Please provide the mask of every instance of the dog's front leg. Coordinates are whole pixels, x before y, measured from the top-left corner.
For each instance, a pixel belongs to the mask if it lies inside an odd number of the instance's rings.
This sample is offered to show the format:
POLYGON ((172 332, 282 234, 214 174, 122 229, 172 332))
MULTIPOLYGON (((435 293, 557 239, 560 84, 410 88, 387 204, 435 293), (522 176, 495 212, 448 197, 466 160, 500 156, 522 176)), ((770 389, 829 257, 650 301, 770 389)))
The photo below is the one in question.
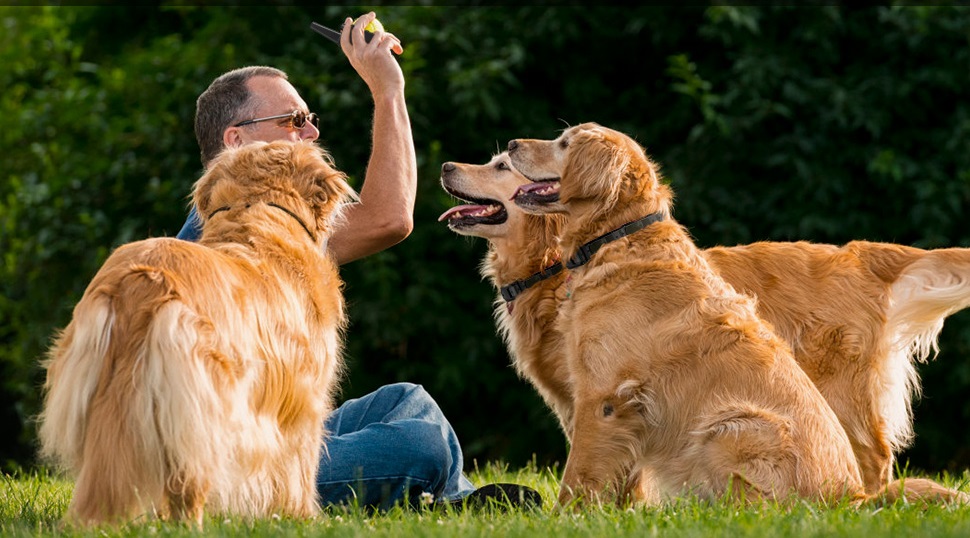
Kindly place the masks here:
POLYGON ((620 408, 621 404, 612 398, 577 398, 573 428, 572 444, 565 468, 558 502, 564 507, 574 504, 578 506, 587 502, 600 503, 609 502, 621 504, 631 500, 640 500, 641 487, 650 488, 639 471, 635 471, 638 452, 637 433, 629 426, 636 421, 636 416, 624 416, 630 412, 620 408))
POLYGON ((171 518, 175 521, 184 521, 193 523, 198 530, 202 530, 203 522, 204 508, 210 487, 209 483, 203 479, 187 477, 184 472, 175 472, 166 482, 166 494, 171 518))

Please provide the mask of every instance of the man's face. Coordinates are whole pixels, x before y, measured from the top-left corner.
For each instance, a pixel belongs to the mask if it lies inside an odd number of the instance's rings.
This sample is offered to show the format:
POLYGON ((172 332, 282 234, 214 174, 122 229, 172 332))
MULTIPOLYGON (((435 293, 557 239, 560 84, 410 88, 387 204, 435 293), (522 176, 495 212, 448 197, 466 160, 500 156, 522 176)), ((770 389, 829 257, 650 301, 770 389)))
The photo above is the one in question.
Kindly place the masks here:
MULTIPOLYGON (((255 115, 253 119, 287 114, 297 110, 308 112, 308 107, 296 90, 288 81, 278 77, 257 76, 248 80, 247 84, 251 92, 251 101, 257 104, 255 115)), ((266 141, 287 140, 291 141, 308 140, 313 141, 319 137, 320 131, 308 120, 301 129, 291 128, 289 119, 284 118, 277 120, 270 120, 227 129, 236 131, 226 139, 226 146, 234 146, 256 141, 266 141)))

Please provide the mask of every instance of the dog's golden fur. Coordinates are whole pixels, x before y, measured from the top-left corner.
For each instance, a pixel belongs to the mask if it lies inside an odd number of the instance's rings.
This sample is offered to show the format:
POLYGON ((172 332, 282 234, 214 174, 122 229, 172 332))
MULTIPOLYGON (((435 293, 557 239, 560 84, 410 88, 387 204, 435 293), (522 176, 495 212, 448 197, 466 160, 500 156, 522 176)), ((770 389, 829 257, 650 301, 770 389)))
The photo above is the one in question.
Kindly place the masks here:
MULTIPOLYGON (((970 304, 970 249, 923 250, 894 244, 855 241, 840 247, 805 242, 785 243, 762 242, 744 246, 710 248, 701 252, 710 264, 733 287, 757 298, 757 311, 793 349, 796 361, 814 382, 845 428, 861 469, 867 492, 876 492, 892 479, 893 453, 908 444, 912 436, 911 396, 920 390, 913 360, 925 360, 936 348, 936 340, 945 317, 970 304)), ((563 222, 562 215, 530 215, 509 200, 528 179, 512 167, 507 153, 501 153, 485 164, 444 163, 441 179, 444 189, 460 199, 488 201, 491 211, 505 213, 499 221, 463 218, 463 212, 483 211, 484 204, 457 207, 442 216, 456 233, 486 238, 490 246, 480 268, 497 289, 522 280, 560 261, 558 242, 563 222)), ((532 383, 556 416, 567 435, 572 413, 572 393, 562 350, 562 336, 554 329, 558 306, 565 297, 565 271, 538 282, 508 304, 499 294, 494 315, 518 374, 532 383)))
MULTIPOLYGON (((875 431, 887 446, 886 434, 867 422, 901 408, 908 427, 908 389, 916 385, 908 355, 912 344, 928 353, 944 316, 965 305, 966 284, 959 252, 940 251, 932 263, 920 263, 923 251, 890 245, 851 244, 843 249, 806 243, 742 247, 701 252, 694 246, 685 230, 670 218, 671 190, 660 182, 654 165, 630 138, 592 123, 566 130, 556 141, 519 140, 509 144, 513 165, 534 180, 557 179, 558 199, 531 207, 532 211, 568 213, 561 243, 564 253, 573 253, 580 244, 654 211, 668 219, 606 246, 588 264, 572 272, 571 297, 559 310, 558 329, 566 338, 566 355, 574 394, 574 430, 560 500, 604 494, 644 496, 654 488, 671 495, 685 487, 707 496, 722 494, 731 482, 749 498, 776 498, 790 494, 813 498, 868 497, 849 440, 831 408, 792 357, 790 350, 755 313, 756 301, 735 291, 710 265, 727 274, 737 269, 738 288, 773 302, 779 325, 792 332, 807 371, 814 368, 819 383, 832 389, 829 396, 844 399, 843 414, 863 408, 861 417, 845 417, 862 429, 854 433, 862 440, 875 431), (846 301, 853 308, 821 315, 819 320, 798 320, 798 311, 814 314, 816 307, 806 302, 819 298, 800 285, 822 277, 830 286, 866 284, 846 301), (948 281, 951 292, 932 299, 919 298, 922 283, 948 281), (868 340, 888 336, 900 357, 868 340), (866 314, 861 331, 845 320, 856 312, 866 314), (888 289, 902 300, 880 311, 888 289), (780 257, 776 265, 758 263, 764 252, 780 257), (804 264, 793 270, 783 255, 790 254, 804 264), (826 272, 813 272, 827 258, 835 264, 826 272), (806 301, 791 303, 785 293, 801 293, 806 301), (865 363, 866 350, 884 363, 865 363), (851 372, 838 370, 848 362, 851 372)), ((962 495, 921 479, 887 485, 888 470, 882 468, 873 482, 881 494, 965 499, 962 495)))
MULTIPOLYGON (((506 153, 501 153, 483 165, 456 163, 443 163, 441 181, 446 191, 463 200, 477 200, 481 203, 456 207, 443 214, 440 220, 447 220, 451 229, 459 234, 488 238, 489 250, 479 269, 497 289, 528 277, 560 262, 558 238, 564 219, 555 215, 534 215, 526 213, 509 201, 516 189, 528 180, 513 168, 506 153), (494 218, 488 220, 478 217, 484 213, 494 218)), ((500 295, 495 304, 495 317, 500 333, 505 341, 517 373, 532 384, 555 414, 567 436, 572 414, 572 397, 568 371, 561 353, 563 341, 554 324, 558 308, 563 299, 565 272, 560 272, 535 284, 513 302, 507 304, 500 295)))
POLYGON ((341 204, 354 194, 323 150, 307 142, 254 143, 224 152, 194 186, 193 197, 204 227, 199 243, 156 237, 116 248, 95 276, 48 355, 44 407, 40 419, 41 453, 77 478, 66 520, 81 525, 125 522, 148 514, 202 524, 204 510, 255 517, 273 514, 308 517, 319 511, 315 482, 324 436, 323 423, 330 411, 341 366, 342 333, 345 323, 341 283, 335 262, 326 254, 326 242, 341 204))
POLYGON ((854 241, 841 247, 803 242, 789 243, 764 242, 728 248, 718 247, 705 250, 704 255, 715 270, 735 288, 756 298, 759 315, 771 323, 779 335, 791 344, 797 361, 832 407, 849 436, 868 491, 873 493, 892 480, 895 454, 910 444, 913 437, 911 401, 921 391, 915 361, 925 361, 938 350, 937 339, 947 316, 970 305, 970 250, 957 248, 925 250, 895 244, 854 241))

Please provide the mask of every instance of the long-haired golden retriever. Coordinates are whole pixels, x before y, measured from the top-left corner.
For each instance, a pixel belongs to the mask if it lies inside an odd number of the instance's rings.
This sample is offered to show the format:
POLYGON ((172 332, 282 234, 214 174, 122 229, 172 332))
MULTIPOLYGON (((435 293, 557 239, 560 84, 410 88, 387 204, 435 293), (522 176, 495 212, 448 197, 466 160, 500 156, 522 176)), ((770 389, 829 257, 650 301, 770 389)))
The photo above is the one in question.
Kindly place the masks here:
POLYGON ((77 478, 66 520, 81 525, 125 522, 147 514, 202 524, 204 510, 255 517, 273 514, 308 517, 319 511, 315 482, 324 436, 324 421, 333 407, 333 393, 341 368, 342 333, 345 323, 341 283, 335 262, 326 254, 326 243, 342 203, 353 195, 343 173, 334 169, 328 155, 310 142, 249 143, 221 154, 194 186, 193 197, 204 227, 199 243, 156 237, 116 248, 97 273, 49 352, 44 405, 40 418, 41 453, 77 478))
POLYGON ((444 190, 457 198, 471 203, 453 207, 441 215, 438 221, 447 221, 449 228, 459 234, 487 238, 489 249, 479 269, 500 292, 494 314, 500 333, 505 341, 517 373, 532 384, 555 414, 568 438, 572 414, 572 397, 568 370, 562 356, 563 340, 554 323, 564 290, 561 285, 566 275, 561 266, 558 238, 564 219, 557 215, 535 215, 526 213, 510 201, 512 194, 528 180, 512 167, 507 153, 501 153, 483 165, 447 162, 442 165, 441 182, 444 190))
MULTIPOLYGON (((757 298, 756 310, 792 346, 795 359, 816 385, 847 431, 868 492, 876 492, 892 479, 893 454, 912 439, 910 396, 920 390, 913 361, 928 359, 946 316, 970 304, 970 250, 957 248, 928 251, 894 244, 854 241, 842 247, 804 242, 787 243, 761 242, 745 246, 712 248, 700 251, 719 274, 735 288, 757 298)), ((445 191, 469 203, 449 209, 439 218, 458 234, 487 238, 489 249, 479 269, 500 292, 495 303, 495 319, 519 374, 535 386, 567 434, 572 414, 572 392, 562 349, 563 338, 554 327, 558 306, 565 297, 565 277, 558 242, 564 220, 561 214, 529 214, 510 201, 525 183, 525 190, 553 192, 554 185, 533 185, 511 165, 508 153, 501 153, 485 164, 443 163, 441 181, 445 191)))
MULTIPOLYGON (((822 499, 900 495, 965 500, 965 496, 923 479, 889 484, 881 477, 878 492, 867 495, 848 436, 817 388, 794 360, 789 345, 776 336, 771 325, 758 318, 755 299, 739 292, 721 277, 671 214, 672 191, 660 181, 656 166, 630 137, 595 124, 585 124, 568 129, 556 140, 514 140, 508 145, 512 165, 535 183, 519 190, 515 200, 533 212, 566 214, 560 245, 570 271, 568 296, 559 309, 556 324, 564 339, 574 406, 572 441, 559 501, 600 496, 641 496, 652 489, 668 495, 688 490, 709 498, 731 490, 749 499, 795 496, 822 499)), ((849 334, 850 345, 821 347, 840 364, 859 356, 838 354, 860 349, 849 334)), ((875 367, 860 378, 841 380, 850 385, 886 375, 875 367)), ((890 393, 907 401, 911 374, 903 372, 903 389, 890 393)), ((744 250, 721 257, 723 262, 757 256, 744 250)), ((909 335, 925 343, 926 328, 910 327, 909 335)), ((875 293, 855 306, 868 308, 880 294, 875 293)), ((873 273, 886 278, 892 270, 874 266, 873 273)), ((798 292, 797 274, 788 273, 793 281, 787 288, 798 292)), ((920 251, 894 248, 900 258, 920 251)), ((768 267, 762 281, 777 285, 768 267)), ((848 336, 835 329, 828 340, 848 336)), ((841 373, 816 370, 822 377, 841 373)), ((807 367, 820 357, 806 356, 807 367)))

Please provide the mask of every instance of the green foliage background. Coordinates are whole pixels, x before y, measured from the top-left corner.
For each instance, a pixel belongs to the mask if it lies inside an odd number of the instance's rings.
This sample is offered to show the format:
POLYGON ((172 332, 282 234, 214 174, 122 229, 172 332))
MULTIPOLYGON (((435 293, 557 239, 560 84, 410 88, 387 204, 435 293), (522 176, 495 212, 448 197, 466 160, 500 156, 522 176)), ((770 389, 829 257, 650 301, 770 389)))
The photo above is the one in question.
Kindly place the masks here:
MULTIPOLYGON (((766 240, 808 240, 838 244, 854 239, 889 241, 928 248, 970 245, 970 10, 959 7, 620 7, 332 6, 198 7, 172 2, 149 7, 0 7, 0 390, 0 468, 31 464, 35 448, 31 417, 39 411, 40 360, 55 330, 64 326, 87 283, 112 249, 124 243, 153 236, 174 236, 185 219, 188 190, 201 171, 192 126, 195 98, 219 73, 245 64, 268 64, 283 68, 322 121, 322 142, 358 186, 370 148, 371 103, 366 89, 337 47, 309 30, 311 20, 332 26, 371 9, 405 43, 404 70, 419 162, 420 183, 414 234, 398 247, 343 267, 351 318, 344 397, 354 397, 398 379, 421 383, 436 397, 457 430, 470 460, 564 462, 565 442, 534 390, 515 376, 492 320, 493 289, 477 273, 485 242, 456 236, 435 220, 452 202, 437 183, 443 161, 485 162, 514 137, 552 138, 565 126, 593 120, 635 136, 660 163, 678 196, 675 212, 702 247, 766 240)), ((933 471, 970 467, 970 315, 958 312, 944 326, 939 359, 920 368, 926 393, 916 407, 916 443, 902 456, 914 467, 933 471)))

